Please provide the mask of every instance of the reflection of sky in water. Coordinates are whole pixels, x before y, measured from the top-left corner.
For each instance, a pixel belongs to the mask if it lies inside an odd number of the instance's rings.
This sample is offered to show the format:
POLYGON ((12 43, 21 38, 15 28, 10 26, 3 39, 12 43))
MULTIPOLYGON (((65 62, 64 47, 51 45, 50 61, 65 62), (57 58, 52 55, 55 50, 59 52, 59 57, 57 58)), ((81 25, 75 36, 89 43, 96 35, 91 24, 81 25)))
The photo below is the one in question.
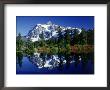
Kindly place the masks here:
POLYGON ((29 58, 27 57, 23 57, 21 64, 19 64, 21 63, 17 64, 16 73, 19 74, 93 74, 94 72, 94 66, 92 62, 92 60, 86 60, 88 61, 84 62, 81 56, 80 55, 76 56, 73 55, 69 56, 69 58, 65 56, 60 56, 60 57, 57 55, 48 55, 42 54, 42 55, 37 53, 33 56, 35 57, 31 57, 29 58))

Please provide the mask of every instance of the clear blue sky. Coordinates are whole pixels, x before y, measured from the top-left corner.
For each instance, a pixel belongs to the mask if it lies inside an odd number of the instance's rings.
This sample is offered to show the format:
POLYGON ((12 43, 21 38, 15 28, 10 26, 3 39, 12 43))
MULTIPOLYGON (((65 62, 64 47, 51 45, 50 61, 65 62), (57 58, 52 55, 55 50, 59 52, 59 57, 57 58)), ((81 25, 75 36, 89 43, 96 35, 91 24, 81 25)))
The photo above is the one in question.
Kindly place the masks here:
POLYGON ((20 33, 23 35, 26 35, 30 29, 31 31, 32 29, 35 25, 39 23, 41 24, 48 23, 46 22, 51 21, 52 23, 60 25, 65 27, 67 26, 81 28, 90 29, 94 29, 94 16, 16 16, 16 30, 17 28, 16 32, 17 30, 17 36, 19 32, 20 33))

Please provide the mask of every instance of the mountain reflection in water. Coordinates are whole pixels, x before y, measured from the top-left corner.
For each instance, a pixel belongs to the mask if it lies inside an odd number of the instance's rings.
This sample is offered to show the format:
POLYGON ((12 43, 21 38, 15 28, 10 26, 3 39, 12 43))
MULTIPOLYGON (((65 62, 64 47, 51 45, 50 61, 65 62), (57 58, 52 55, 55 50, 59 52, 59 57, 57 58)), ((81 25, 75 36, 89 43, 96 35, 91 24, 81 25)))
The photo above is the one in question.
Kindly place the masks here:
POLYGON ((75 53, 67 54, 61 54, 59 53, 58 55, 54 55, 45 53, 34 53, 34 55, 32 56, 25 56, 21 55, 17 56, 16 75, 17 74, 94 74, 94 55, 93 53, 83 54, 85 53, 79 54, 73 54, 75 53))

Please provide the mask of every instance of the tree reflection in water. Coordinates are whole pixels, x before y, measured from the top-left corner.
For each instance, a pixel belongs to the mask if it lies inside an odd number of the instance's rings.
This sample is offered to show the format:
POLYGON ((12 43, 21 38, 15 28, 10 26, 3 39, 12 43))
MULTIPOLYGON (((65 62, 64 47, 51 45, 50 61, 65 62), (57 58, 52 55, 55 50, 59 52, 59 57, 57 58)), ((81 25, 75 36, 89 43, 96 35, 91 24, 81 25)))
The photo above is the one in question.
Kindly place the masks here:
POLYGON ((58 66, 58 70, 63 70, 63 62, 61 53, 59 53, 58 56, 59 62, 58 66))
POLYGON ((19 63, 19 67, 22 67, 22 65, 23 53, 21 52, 17 52, 17 60, 16 58, 18 65, 19 63))

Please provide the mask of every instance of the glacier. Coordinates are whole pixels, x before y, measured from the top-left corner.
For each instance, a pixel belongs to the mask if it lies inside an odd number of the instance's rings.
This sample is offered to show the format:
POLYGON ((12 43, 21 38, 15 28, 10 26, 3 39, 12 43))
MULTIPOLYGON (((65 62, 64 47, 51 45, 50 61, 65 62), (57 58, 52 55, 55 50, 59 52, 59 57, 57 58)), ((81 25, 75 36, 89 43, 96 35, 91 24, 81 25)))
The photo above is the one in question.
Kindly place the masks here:
POLYGON ((58 33, 58 28, 59 26, 63 35, 65 31, 66 30, 74 30, 72 31, 77 30, 79 34, 80 34, 82 30, 79 28, 69 27, 65 27, 58 25, 54 24, 50 21, 49 21, 45 24, 38 24, 31 30, 30 30, 26 36, 26 38, 31 40, 33 42, 41 40, 41 39, 40 35, 43 34, 45 40, 47 40, 53 37, 57 37, 58 33))

